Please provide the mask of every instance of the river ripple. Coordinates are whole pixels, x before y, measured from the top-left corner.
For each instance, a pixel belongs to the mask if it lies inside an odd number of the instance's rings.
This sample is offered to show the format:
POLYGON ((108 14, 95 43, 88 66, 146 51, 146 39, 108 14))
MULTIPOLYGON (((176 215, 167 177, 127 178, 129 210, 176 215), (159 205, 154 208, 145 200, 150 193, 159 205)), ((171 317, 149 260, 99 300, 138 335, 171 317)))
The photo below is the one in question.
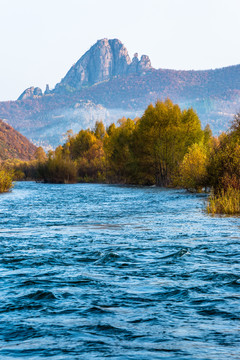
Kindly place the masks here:
POLYGON ((92 184, 56 185, 23 182, 16 184, 13 191, 0 197, 0 359, 89 359, 143 360, 160 359, 240 359, 240 235, 239 231, 240 219, 236 217, 212 217, 205 213, 206 195, 193 195, 181 190, 165 190, 157 188, 129 187, 92 184))

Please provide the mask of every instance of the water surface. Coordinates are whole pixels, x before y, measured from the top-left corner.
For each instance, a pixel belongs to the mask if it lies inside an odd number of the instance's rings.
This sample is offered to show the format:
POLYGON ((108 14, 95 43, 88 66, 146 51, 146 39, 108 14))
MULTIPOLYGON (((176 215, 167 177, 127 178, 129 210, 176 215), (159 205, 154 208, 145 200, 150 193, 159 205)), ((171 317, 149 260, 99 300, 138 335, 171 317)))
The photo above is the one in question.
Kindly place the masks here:
POLYGON ((206 196, 189 194, 181 190, 165 190, 157 188, 127 187, 91 184, 57 185, 24 182, 16 184, 13 191, 0 197, 0 359, 52 359, 56 360, 83 359, 149 360, 154 359, 240 359, 240 219, 236 217, 211 217, 205 211, 206 196))

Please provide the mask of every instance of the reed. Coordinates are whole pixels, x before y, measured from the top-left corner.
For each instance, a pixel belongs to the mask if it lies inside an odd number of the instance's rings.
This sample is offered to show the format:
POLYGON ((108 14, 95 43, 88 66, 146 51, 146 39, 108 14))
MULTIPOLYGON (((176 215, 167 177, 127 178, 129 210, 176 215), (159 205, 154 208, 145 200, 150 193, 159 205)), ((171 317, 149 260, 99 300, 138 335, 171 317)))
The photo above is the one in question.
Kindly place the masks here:
POLYGON ((225 190, 221 190, 218 194, 214 194, 209 197, 207 208, 208 213, 215 214, 225 214, 229 215, 240 214, 240 190, 232 187, 229 187, 225 190))

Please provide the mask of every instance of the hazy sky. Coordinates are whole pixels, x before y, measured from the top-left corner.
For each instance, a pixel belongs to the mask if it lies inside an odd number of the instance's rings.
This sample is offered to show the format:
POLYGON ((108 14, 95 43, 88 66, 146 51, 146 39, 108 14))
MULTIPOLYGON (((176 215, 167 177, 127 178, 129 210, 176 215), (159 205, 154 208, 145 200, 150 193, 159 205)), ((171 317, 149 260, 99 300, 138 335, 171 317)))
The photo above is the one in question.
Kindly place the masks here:
POLYGON ((47 83, 52 87, 64 77, 70 66, 74 63, 100 38, 119 38, 128 49, 130 57, 136 52, 149 55, 154 68, 185 69, 205 69, 221 67, 240 63, 240 28, 239 24, 240 8, 240 0, 0 0, 0 32, 1 36, 0 49, 1 64, 0 69, 0 100, 16 99, 25 88, 32 86, 38 86, 44 89, 47 83))

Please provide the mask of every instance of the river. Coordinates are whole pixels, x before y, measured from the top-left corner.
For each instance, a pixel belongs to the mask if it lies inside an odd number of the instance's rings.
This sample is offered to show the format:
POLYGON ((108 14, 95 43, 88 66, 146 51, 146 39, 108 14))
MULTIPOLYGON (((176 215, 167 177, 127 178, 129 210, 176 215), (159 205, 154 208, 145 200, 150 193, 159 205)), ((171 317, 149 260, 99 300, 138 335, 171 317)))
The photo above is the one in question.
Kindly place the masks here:
POLYGON ((12 192, 0 195, 0 359, 52 359, 57 360, 100 359, 128 360, 179 359, 240 359, 240 217, 209 216, 205 211, 207 195, 203 194, 190 194, 182 190, 167 190, 154 187, 134 187, 92 184, 55 185, 29 182, 17 182, 12 192))

